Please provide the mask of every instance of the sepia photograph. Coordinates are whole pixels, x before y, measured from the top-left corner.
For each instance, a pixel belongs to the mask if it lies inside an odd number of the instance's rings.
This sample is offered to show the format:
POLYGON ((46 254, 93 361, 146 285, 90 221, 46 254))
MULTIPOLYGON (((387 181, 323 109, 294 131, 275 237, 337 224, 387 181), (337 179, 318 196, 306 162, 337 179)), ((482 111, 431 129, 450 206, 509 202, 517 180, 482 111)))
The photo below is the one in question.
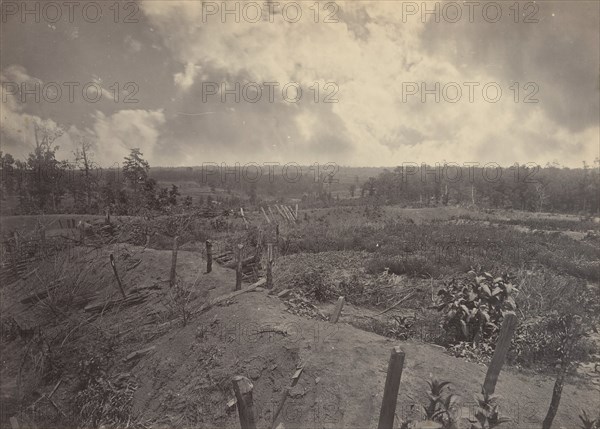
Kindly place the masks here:
POLYGON ((0 0, 0 429, 600 429, 600 0, 0 0))

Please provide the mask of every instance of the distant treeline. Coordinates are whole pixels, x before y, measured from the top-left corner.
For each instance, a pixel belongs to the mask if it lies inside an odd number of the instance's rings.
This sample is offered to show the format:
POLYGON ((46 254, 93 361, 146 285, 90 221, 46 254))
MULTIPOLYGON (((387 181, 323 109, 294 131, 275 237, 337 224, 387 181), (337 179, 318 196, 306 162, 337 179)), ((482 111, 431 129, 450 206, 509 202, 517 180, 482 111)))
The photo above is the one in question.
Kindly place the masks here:
POLYGON ((600 183, 599 164, 597 159, 592 169, 586 165, 582 168, 561 168, 549 165, 543 167, 531 165, 506 168, 495 166, 486 168, 476 167, 439 166, 435 167, 401 167, 391 170, 387 170, 363 183, 361 189, 361 196, 374 196, 384 199, 387 203, 418 202, 422 204, 455 204, 534 211, 559 212, 589 214, 597 214, 600 209, 600 183))
POLYGON ((104 212, 108 207, 113 213, 133 214, 142 209, 163 210, 176 206, 199 206, 218 201, 232 206, 259 204, 263 201, 294 199, 302 200, 305 207, 339 204, 404 204, 410 206, 467 205, 490 208, 510 208, 520 210, 591 214, 598 214, 600 210, 600 163, 597 158, 591 167, 584 163, 582 168, 528 165, 501 167, 496 164, 479 165, 473 164, 450 164, 430 166, 407 163, 392 169, 365 167, 340 167, 333 163, 302 166, 297 164, 255 163, 230 165, 210 163, 197 167, 150 167, 138 149, 133 149, 120 167, 105 169, 95 166, 87 144, 84 140, 74 156, 75 160, 62 161, 55 159, 56 148, 47 134, 42 134, 33 151, 24 162, 1 152, 1 199, 17 202, 12 210, 15 214, 72 212, 96 214, 104 212), (190 196, 181 191, 181 184, 188 182, 207 188, 207 196, 190 196))
POLYGON ((597 159, 592 167, 585 163, 582 168, 570 168, 547 165, 543 167, 532 164, 502 167, 494 163, 482 166, 472 164, 420 165, 408 163, 392 169, 374 168, 339 167, 332 164, 326 165, 301 166, 294 164, 271 166, 249 164, 243 165, 224 165, 208 164, 200 167, 154 168, 150 175, 160 182, 177 182, 186 181, 198 183, 217 189, 240 192, 248 196, 253 202, 259 197, 272 198, 300 198, 306 202, 319 204, 375 202, 383 204, 432 205, 473 205, 482 207, 524 210, 590 214, 597 214, 600 209, 600 164, 597 159))

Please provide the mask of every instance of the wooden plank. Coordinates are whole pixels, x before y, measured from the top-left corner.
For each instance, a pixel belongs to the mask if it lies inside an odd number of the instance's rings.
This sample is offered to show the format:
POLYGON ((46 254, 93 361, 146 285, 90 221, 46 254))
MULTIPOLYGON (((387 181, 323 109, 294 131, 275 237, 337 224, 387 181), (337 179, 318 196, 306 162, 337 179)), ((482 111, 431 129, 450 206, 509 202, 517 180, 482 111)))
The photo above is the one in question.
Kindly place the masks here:
POLYGON ((152 346, 145 349, 135 351, 126 356, 122 361, 127 362, 142 356, 154 350, 155 350, 156 346, 152 346))
POLYGON ((487 371, 483 388, 487 394, 491 395, 494 393, 496 384, 503 365, 517 324, 517 318, 515 312, 507 312, 504 316, 504 318, 499 336, 493 356, 487 371))
POLYGON ((382 402, 378 426, 378 429, 393 429, 399 388, 403 367, 405 355, 398 345, 392 349, 389 361, 382 402))
POLYGON ((92 303, 87 305, 84 309, 84 311, 89 312, 100 312, 111 308, 116 305, 123 307, 139 304, 145 302, 149 295, 139 295, 137 296, 130 296, 125 299, 112 300, 92 303))
POLYGON ((284 214, 280 207, 277 205, 275 205, 276 210, 277 210, 281 217, 285 220, 287 220, 287 218, 284 214))
POLYGON ((197 310, 193 313, 196 314, 201 313, 220 303, 231 299, 241 294, 249 292, 254 290, 259 287, 263 286, 266 282, 266 279, 263 278, 258 281, 247 288, 224 295, 216 298, 203 305, 197 310))
POLYGON ((268 224, 272 223, 271 222, 271 221, 265 211, 263 207, 261 206, 260 208, 262 212, 262 213, 266 219, 268 224))

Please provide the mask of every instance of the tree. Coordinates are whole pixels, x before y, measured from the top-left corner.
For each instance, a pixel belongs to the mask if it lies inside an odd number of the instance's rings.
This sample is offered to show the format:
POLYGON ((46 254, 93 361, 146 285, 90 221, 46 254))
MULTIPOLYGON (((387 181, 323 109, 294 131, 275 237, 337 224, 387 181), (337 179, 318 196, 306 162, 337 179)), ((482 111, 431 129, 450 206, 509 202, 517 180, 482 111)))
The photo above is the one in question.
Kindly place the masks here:
POLYGON ((92 172, 92 145, 91 141, 85 136, 78 135, 78 145, 76 150, 74 153, 76 166, 78 167, 82 175, 81 183, 83 192, 86 198, 87 208, 91 207, 92 193, 97 185, 97 181, 92 172))
POLYGON ((132 148, 129 156, 125 158, 123 169, 123 173, 126 179, 135 192, 147 181, 150 168, 149 163, 143 159, 143 154, 139 148, 132 148))
POLYGON ((4 154, 0 150, 0 154, 1 172, 2 176, 0 179, 0 185, 1 199, 5 199, 6 195, 14 195, 15 189, 15 180, 14 176, 15 172, 15 161, 11 154, 4 154))
POLYGON ((168 203, 173 206, 177 206, 177 197, 180 196, 180 193, 177 186, 173 184, 172 184, 171 188, 168 193, 168 203))
POLYGON ((61 163, 57 160, 55 154, 59 147, 54 145, 54 141, 63 134, 62 128, 55 128, 42 124, 34 123, 35 149, 28 157, 27 162, 27 168, 29 171, 27 187, 35 205, 38 209, 43 210, 47 209, 48 197, 55 213, 61 198, 65 191, 63 180, 63 175, 66 165, 65 163, 61 163))
POLYGON ((551 401, 547 414, 543 422, 542 429, 551 429, 552 424, 560 403, 563 386, 567 372, 573 361, 573 354, 579 341, 584 337, 585 333, 582 327, 582 320, 580 316, 574 315, 568 315, 559 319, 559 324, 556 328, 561 336, 561 359, 560 366, 553 390, 551 401))
POLYGON ((356 189, 356 185, 355 184, 351 184, 350 186, 349 184, 349 190, 351 198, 354 198, 356 189))

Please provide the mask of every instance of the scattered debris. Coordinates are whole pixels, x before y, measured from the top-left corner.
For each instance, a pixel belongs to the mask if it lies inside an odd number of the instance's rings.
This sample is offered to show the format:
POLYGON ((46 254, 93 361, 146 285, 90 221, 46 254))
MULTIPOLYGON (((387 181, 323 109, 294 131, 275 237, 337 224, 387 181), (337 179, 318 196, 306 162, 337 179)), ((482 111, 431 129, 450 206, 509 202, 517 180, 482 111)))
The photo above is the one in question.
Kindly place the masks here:
POLYGON ((126 356, 122 361, 127 362, 140 357, 156 349, 156 346, 152 346, 145 349, 135 351, 126 356))

